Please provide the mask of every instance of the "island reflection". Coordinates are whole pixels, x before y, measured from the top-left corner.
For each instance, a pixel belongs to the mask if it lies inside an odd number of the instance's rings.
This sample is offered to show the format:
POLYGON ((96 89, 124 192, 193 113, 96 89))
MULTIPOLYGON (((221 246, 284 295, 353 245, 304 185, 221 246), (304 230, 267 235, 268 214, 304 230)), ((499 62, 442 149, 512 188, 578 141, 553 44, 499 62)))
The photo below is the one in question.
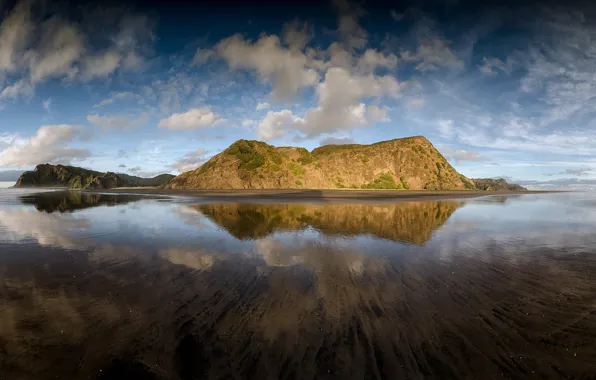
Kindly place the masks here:
POLYGON ((77 191, 58 191, 28 195, 20 198, 22 203, 33 205, 39 211, 49 213, 60 212, 60 213, 76 211, 94 207, 105 206, 112 206, 139 201, 143 199, 152 199, 145 196, 125 194, 108 194, 88 193, 77 191))
POLYGON ((464 203, 453 201, 412 202, 389 205, 349 204, 252 204, 235 203, 203 204, 191 206, 238 239, 259 239, 275 233, 302 230, 311 228, 327 236, 347 236, 372 235, 378 238, 423 245, 431 238, 434 231, 443 225, 447 220, 464 203))

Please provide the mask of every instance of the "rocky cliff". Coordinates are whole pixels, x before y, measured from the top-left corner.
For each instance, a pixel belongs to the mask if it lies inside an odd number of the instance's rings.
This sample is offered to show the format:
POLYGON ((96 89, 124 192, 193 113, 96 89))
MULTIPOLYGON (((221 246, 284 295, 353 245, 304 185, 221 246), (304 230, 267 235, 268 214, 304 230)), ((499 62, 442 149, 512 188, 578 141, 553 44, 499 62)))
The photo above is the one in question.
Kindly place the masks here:
POLYGON ((319 147, 310 152, 304 148, 292 147, 275 147, 259 141, 239 140, 195 170, 181 174, 169 183, 168 188, 229 189, 305 188, 310 189, 327 189, 342 188, 371 189, 454 190, 475 189, 474 184, 464 176, 457 172, 426 138, 419 136, 380 142, 369 145, 330 145, 319 147))
POLYGON ((148 186, 163 187, 175 176, 167 174, 162 175, 152 178, 143 178, 109 172, 104 173, 72 166, 42 164, 36 166, 33 171, 24 172, 16 182, 15 187, 66 187, 74 189, 106 189, 118 187, 143 186, 148 186))
POLYGON ((527 189, 517 184, 509 184, 505 179, 501 178, 497 179, 485 178, 479 179, 472 179, 475 185, 479 190, 492 191, 526 191, 527 189))

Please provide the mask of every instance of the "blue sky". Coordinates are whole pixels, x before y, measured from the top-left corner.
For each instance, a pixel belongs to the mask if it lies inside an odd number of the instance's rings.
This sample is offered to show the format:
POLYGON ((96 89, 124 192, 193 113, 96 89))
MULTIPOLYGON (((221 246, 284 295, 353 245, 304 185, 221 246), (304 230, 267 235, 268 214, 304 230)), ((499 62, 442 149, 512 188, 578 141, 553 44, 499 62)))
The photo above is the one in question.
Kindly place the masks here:
POLYGON ((596 74, 596 31, 594 7, 569 3, 525 3, 511 7, 460 2, 364 3, 337 0, 326 3, 294 3, 279 9, 265 3, 206 3, 195 6, 154 2, 133 2, 113 7, 90 2, 76 7, 23 0, 4 8, 0 36, 0 171, 29 169, 40 163, 66 163, 104 171, 110 170, 145 176, 191 170, 238 139, 260 139, 275 145, 299 145, 311 149, 325 143, 368 143, 414 135, 424 135, 443 152, 460 172, 470 177, 505 177, 538 186, 596 185, 596 74))

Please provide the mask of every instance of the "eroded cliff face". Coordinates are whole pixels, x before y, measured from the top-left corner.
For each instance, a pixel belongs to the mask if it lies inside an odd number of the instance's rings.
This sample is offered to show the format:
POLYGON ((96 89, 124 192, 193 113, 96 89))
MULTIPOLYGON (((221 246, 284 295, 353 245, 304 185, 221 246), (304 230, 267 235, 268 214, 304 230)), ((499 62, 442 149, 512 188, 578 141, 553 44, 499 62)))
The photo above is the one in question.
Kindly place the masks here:
POLYGON ((143 178, 108 172, 104 173, 72 166, 42 164, 36 166, 34 170, 23 173, 16 183, 14 187, 65 187, 73 189, 107 189, 126 186, 164 186, 175 176, 171 175, 163 175, 152 178, 143 178))
POLYGON ((304 148, 290 147, 274 147, 263 142, 239 140, 197 169, 180 175, 170 182, 167 188, 228 189, 268 189, 275 188, 335 189, 340 188, 369 189, 455 190, 474 189, 474 184, 455 170, 427 139, 421 136, 412 137, 381 142, 369 145, 330 145, 317 148, 310 152, 304 148))

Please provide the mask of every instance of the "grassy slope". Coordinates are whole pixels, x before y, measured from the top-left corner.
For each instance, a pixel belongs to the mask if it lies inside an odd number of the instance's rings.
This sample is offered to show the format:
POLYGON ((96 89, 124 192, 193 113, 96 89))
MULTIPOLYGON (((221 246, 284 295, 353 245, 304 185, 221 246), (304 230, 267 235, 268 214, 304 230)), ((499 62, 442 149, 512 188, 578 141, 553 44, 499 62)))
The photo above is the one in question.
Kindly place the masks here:
POLYGON ((173 188, 230 189, 271 188, 303 188, 320 189, 347 188, 370 189, 420 189, 437 190, 460 189, 474 189, 473 183, 457 172, 426 138, 419 136, 410 138, 391 140, 369 145, 330 145, 317 148, 310 152, 304 148, 288 147, 274 147, 263 142, 242 140, 236 142, 223 152, 215 156, 198 169, 182 174, 172 181, 168 187, 173 188))

